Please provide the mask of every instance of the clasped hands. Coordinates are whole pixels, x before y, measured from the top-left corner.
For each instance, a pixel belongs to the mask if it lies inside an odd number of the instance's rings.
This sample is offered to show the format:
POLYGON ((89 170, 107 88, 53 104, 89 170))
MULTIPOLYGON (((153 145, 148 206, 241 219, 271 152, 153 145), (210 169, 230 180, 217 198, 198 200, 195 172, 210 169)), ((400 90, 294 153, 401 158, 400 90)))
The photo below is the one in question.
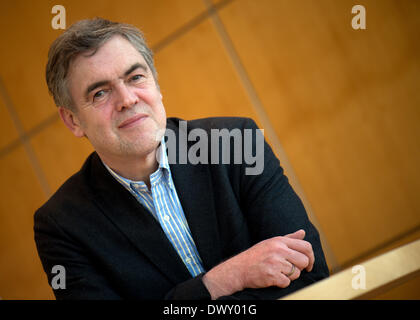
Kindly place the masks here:
POLYGON ((203 277, 203 282, 211 295, 212 299, 216 299, 221 296, 229 295, 247 288, 262 288, 272 286, 276 286, 284 288, 290 285, 291 281, 295 280, 299 278, 302 270, 311 271, 313 267, 315 259, 312 246, 308 241, 303 240, 305 236, 305 231, 301 229, 293 233, 282 236, 274 237, 260 242, 248 249, 216 266, 207 272, 203 277))

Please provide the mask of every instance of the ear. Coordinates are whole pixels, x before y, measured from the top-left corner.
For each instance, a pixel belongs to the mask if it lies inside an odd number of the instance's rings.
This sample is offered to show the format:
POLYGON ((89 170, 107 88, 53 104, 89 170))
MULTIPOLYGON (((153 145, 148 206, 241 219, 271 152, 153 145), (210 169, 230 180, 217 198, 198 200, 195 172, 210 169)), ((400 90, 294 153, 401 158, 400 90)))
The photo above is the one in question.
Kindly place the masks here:
POLYGON ((58 107, 58 110, 61 118, 65 125, 72 131, 75 136, 80 138, 85 136, 85 134, 81 126, 80 121, 75 112, 74 112, 67 108, 63 107, 58 107))

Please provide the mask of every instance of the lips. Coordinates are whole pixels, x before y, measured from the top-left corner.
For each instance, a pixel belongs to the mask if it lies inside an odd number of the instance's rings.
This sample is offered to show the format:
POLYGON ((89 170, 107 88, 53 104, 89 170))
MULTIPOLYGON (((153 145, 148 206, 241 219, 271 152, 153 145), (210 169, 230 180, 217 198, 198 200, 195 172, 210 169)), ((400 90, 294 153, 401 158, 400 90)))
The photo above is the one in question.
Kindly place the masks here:
POLYGON ((145 114, 138 114, 122 122, 118 127, 120 129, 131 127, 133 125, 137 122, 142 120, 142 119, 147 117, 147 115, 145 114))

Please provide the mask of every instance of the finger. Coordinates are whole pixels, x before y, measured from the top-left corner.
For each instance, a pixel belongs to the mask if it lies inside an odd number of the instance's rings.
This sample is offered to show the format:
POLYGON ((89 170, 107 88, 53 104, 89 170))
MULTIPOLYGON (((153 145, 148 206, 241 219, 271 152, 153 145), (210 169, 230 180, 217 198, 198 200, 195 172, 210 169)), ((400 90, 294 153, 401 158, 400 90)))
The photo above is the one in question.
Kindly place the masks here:
POLYGON ((289 263, 293 263, 299 270, 302 270, 308 267, 309 265, 309 258, 304 254, 300 252, 289 248, 289 251, 287 252, 286 259, 289 263))
MULTIPOLYGON (((291 239, 287 238, 285 242, 288 247, 293 250, 303 254, 309 259, 308 264, 304 267, 308 272, 312 270, 314 264, 315 258, 312 246, 308 241, 296 239, 291 239)), ((303 261, 300 260, 296 261, 298 262, 298 263, 303 261)))
POLYGON ((313 268, 315 260, 315 256, 314 255, 312 264, 309 265, 306 269, 307 272, 311 272, 313 268))
MULTIPOLYGON (((308 251, 309 263, 307 268, 305 269, 309 272, 312 271, 315 260, 315 257, 313 251, 312 246, 308 241, 310 251, 308 251)), ((293 239, 298 239, 303 240, 306 234, 304 230, 302 228, 294 233, 286 235, 285 237, 293 239)))
POLYGON ((285 235, 284 237, 295 239, 298 239, 303 240, 305 236, 305 231, 302 229, 299 230, 293 233, 285 235))
POLYGON ((301 273, 299 268, 290 262, 288 261, 286 261, 285 266, 286 269, 283 271, 281 272, 284 273, 291 281, 295 280, 300 277, 300 275, 301 273))
POLYGON ((291 279, 287 277, 287 276, 282 273, 281 272, 277 278, 276 277, 276 282, 275 284, 276 286, 281 288, 285 288, 289 286, 291 282, 291 279))

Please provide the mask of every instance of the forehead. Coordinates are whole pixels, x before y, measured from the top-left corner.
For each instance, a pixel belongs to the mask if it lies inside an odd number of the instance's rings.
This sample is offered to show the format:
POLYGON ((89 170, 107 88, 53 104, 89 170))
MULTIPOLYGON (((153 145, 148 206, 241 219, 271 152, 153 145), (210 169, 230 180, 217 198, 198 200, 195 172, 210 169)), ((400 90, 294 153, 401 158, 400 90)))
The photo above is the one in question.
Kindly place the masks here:
POLYGON ((77 87, 83 87, 83 84, 100 80, 111 80, 115 78, 121 77, 125 70, 136 62, 148 66, 143 57, 129 41, 120 36, 114 36, 104 43, 93 55, 89 52, 85 54, 78 55, 72 62, 69 69, 68 79, 71 88, 75 89, 74 83, 77 83, 77 87))

